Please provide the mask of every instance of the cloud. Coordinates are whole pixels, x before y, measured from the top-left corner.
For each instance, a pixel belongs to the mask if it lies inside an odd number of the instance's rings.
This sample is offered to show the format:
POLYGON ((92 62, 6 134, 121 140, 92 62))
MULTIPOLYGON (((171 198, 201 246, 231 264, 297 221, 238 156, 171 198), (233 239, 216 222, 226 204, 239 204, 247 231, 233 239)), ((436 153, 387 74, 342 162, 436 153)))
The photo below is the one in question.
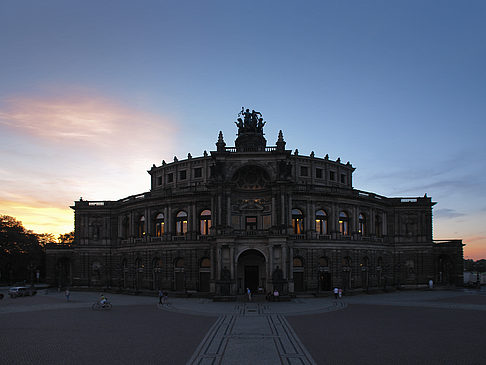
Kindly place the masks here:
POLYGON ((465 214, 457 211, 453 209, 444 208, 442 209, 438 209, 434 210, 434 217, 439 218, 455 218, 465 216, 465 214))
POLYGON ((86 199, 115 200, 147 190, 151 184, 147 170, 152 164, 168 158, 174 151, 178 130, 174 118, 148 113, 91 92, 67 92, 62 96, 29 96, 11 97, 0 101, 0 192, 0 213, 12 216, 23 222, 25 227, 39 233, 48 232, 56 234, 68 232, 73 229, 73 211, 68 207, 81 196, 86 199))
POLYGON ((0 126, 14 133, 34 138, 35 140, 62 145, 64 148, 83 150, 87 153, 93 152, 104 153, 113 152, 112 148, 118 148, 117 152, 123 155, 127 153, 137 155, 141 152, 147 151, 147 145, 165 145, 172 146, 177 124, 166 118, 135 109, 101 96, 80 94, 60 97, 12 97, 1 101, 0 118, 0 126))

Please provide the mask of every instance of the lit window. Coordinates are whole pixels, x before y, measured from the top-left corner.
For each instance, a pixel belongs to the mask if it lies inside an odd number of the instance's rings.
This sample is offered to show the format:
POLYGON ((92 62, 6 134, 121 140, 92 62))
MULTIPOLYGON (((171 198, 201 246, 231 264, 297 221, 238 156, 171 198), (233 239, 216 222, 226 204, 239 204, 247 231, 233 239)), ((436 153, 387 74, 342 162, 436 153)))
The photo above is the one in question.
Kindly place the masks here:
POLYGON ((200 234, 203 235, 207 235, 209 234, 209 230, 212 226, 211 222, 211 211, 209 210, 203 210, 200 215, 200 234))
POLYGON ((203 268, 210 268, 211 266, 211 262, 209 258, 203 258, 201 261, 200 267, 203 268))
POLYGON ((340 233, 343 235, 347 235, 349 234, 348 227, 348 221, 349 223, 348 215, 344 212, 340 212, 339 219, 339 225, 340 233))
POLYGON ((246 230, 256 230, 257 228, 257 217, 255 216, 249 216, 247 217, 246 218, 246 230))
POLYGON ((179 268, 179 269, 184 268, 184 259, 182 258, 177 258, 179 259, 176 259, 174 267, 179 268))
POLYGON ((188 219, 187 213, 184 211, 179 211, 176 216, 176 235, 183 235, 187 233, 187 229, 188 219))
POLYGON ((292 209, 292 222, 293 230, 294 234, 302 234, 304 230, 303 214, 302 213, 299 209, 292 209))
POLYGON ((141 216, 138 222, 138 237, 144 237, 146 233, 145 230, 145 217, 143 216, 141 216))
POLYGON ((303 263, 302 259, 298 258, 299 257, 294 257, 293 260, 293 267, 295 268, 299 267, 303 267, 303 263))
POLYGON ((364 235, 367 233, 366 228, 366 220, 364 215, 360 213, 359 218, 358 233, 362 235, 364 235))
POLYGON ((317 233, 322 234, 327 234, 327 215, 325 211, 323 210, 319 210, 316 212, 315 223, 315 228, 317 233))
POLYGON ((160 213, 156 216, 155 223, 155 232, 157 237, 159 237, 163 235, 165 231, 164 226, 165 224, 164 219, 164 215, 161 213, 160 213))

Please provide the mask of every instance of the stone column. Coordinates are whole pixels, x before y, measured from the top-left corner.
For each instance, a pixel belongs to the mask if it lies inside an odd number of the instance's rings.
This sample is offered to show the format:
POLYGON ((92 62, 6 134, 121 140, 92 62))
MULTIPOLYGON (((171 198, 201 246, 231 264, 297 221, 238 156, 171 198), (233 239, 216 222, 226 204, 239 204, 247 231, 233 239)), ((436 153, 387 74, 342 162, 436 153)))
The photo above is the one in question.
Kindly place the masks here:
POLYGON ((150 208, 147 207, 144 213, 146 226, 145 228, 146 236, 151 236, 152 230, 152 225, 150 208))
POLYGON ((192 215, 191 213, 192 219, 191 218, 192 224, 192 231, 196 233, 197 235, 198 231, 198 226, 197 228, 198 218, 196 210, 196 206, 195 202, 192 206, 192 215))
POLYGON ((218 202, 218 210, 217 215, 218 219, 217 221, 217 225, 221 225, 222 224, 221 209, 222 209, 221 194, 217 196, 218 202))
POLYGON ((227 220, 226 225, 229 227, 231 227, 231 200, 230 196, 227 196, 227 220))
POLYGON ((122 237, 123 235, 123 216, 118 216, 118 237, 122 237))
POLYGON ((271 206, 271 226, 273 227, 277 225, 276 218, 276 210, 275 201, 276 201, 275 197, 272 197, 271 206))
POLYGON ((283 279, 286 280, 288 276, 287 275, 288 268, 287 261, 287 246, 288 245, 284 244, 282 246, 282 265, 283 279))
POLYGON ((130 237, 134 237, 135 235, 135 222, 134 213, 132 210, 130 213, 130 237))
POLYGON ((166 213, 164 218, 166 222, 166 232, 170 235, 172 235, 173 231, 172 220, 172 212, 171 205, 167 205, 169 206, 165 208, 166 213))
POLYGON ((281 224, 284 226, 286 224, 285 219, 286 215, 285 208, 285 200, 283 192, 281 195, 281 224))
POLYGON ((305 224, 305 228, 304 228, 306 232, 309 232, 311 228, 310 229, 311 217, 311 212, 310 203, 308 200, 306 203, 306 211, 304 219, 305 224))
MULTIPOLYGON (((288 201, 287 218, 287 223, 288 221, 290 225, 292 221, 292 211, 293 207, 292 202, 292 197, 290 193, 288 195, 288 201)), ((290 232, 287 233, 292 233, 291 230, 293 228, 289 228, 290 232)))
MULTIPOLYGON (((386 236, 387 234, 387 215, 386 213, 382 213, 382 228, 383 236, 386 236)), ((397 224, 397 229, 399 229, 399 227, 397 224)))
POLYGON ((337 229, 338 217, 339 213, 337 212, 337 208, 335 203, 331 203, 331 210, 330 215, 328 218, 329 229, 333 239, 337 238, 336 237, 337 229))
POLYGON ((371 207, 370 212, 369 221, 367 221, 367 227, 369 231, 368 230, 367 236, 374 235, 376 234, 375 221, 375 214, 376 216, 375 209, 371 207))
POLYGON ((234 251, 234 247, 232 244, 230 247, 230 264, 231 276, 231 280, 235 280, 235 268, 234 251))

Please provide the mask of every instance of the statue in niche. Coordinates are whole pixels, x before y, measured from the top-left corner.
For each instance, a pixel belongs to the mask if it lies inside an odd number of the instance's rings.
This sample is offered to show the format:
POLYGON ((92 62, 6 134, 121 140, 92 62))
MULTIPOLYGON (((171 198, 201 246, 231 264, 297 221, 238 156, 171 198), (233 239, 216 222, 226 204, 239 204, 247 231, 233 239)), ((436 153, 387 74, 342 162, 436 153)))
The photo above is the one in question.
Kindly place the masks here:
POLYGON ((283 273, 279 266, 277 266, 275 270, 273 272, 272 276, 272 280, 275 282, 279 282, 283 280, 283 273))
POLYGON ((272 278, 274 289, 278 290, 278 292, 282 293, 283 289, 283 281, 284 283, 283 277, 283 273, 279 266, 277 266, 275 270, 274 270, 272 274, 272 278))
POLYGON ((225 265, 221 272, 221 280, 224 281, 230 281, 231 279, 231 274, 229 270, 228 270, 226 266, 225 265))
POLYGON ((231 274, 229 270, 228 270, 226 266, 224 266, 224 267, 221 271, 221 282, 222 280, 221 287, 221 294, 224 295, 229 295, 230 293, 230 288, 231 274))

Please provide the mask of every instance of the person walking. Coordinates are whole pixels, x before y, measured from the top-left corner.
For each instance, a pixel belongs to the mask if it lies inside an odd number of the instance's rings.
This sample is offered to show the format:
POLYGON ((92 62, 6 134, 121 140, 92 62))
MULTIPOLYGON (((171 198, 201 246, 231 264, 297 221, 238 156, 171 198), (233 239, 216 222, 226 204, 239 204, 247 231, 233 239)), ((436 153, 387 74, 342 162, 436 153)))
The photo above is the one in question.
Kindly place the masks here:
POLYGON ((340 288, 339 287, 338 293, 339 299, 341 299, 343 294, 343 290, 340 288))
POLYGON ((334 291, 333 289, 335 299, 338 299, 338 296, 339 290, 336 286, 334 289, 334 291))
POLYGON ((66 301, 69 302, 70 297, 70 293, 69 289, 66 289, 65 291, 66 301))
POLYGON ((251 295, 251 291, 248 287, 247 290, 248 300, 251 301, 252 300, 251 295))
POLYGON ((163 294, 162 290, 159 290, 158 294, 159 298, 159 304, 161 305, 163 304, 162 299, 163 301, 163 294))

